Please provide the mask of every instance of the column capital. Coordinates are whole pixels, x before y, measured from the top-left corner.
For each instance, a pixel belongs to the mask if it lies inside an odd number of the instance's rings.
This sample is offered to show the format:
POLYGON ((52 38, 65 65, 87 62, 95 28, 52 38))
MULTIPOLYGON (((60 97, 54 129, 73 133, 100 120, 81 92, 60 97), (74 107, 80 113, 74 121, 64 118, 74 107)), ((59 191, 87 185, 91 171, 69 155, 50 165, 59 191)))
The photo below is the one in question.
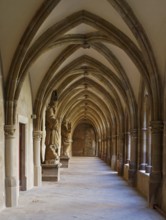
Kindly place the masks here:
POLYGON ((148 128, 144 127, 140 129, 142 130, 140 131, 144 132, 148 131, 148 128))
POLYGON ((33 139, 41 140, 40 139, 42 138, 43 132, 38 130, 39 131, 33 131, 33 139))
POLYGON ((16 126, 14 125, 5 125, 4 128, 6 137, 14 137, 16 129, 16 126))

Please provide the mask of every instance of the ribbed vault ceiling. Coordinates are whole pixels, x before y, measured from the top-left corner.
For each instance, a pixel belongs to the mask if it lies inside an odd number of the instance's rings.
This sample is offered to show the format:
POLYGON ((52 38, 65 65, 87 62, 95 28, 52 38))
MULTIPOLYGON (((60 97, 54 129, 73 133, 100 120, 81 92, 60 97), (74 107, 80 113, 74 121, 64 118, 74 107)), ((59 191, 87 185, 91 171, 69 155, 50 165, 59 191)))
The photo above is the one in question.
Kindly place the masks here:
POLYGON ((42 0, 30 0, 26 1, 18 0, 1 0, 0 5, 1 26, 2 34, 0 38, 1 42, 1 52, 4 71, 4 79, 10 79, 7 88, 7 100, 17 100, 21 91, 22 84, 27 74, 29 74, 31 83, 34 109, 34 113, 38 116, 39 120, 36 126, 40 126, 40 118, 42 117, 43 111, 48 103, 53 90, 57 90, 58 96, 58 115, 62 120, 64 116, 76 127, 79 123, 85 121, 92 124, 98 131, 99 136, 109 134, 112 128, 123 130, 124 115, 127 114, 130 120, 130 127, 137 127, 137 108, 139 95, 140 83, 144 82, 152 104, 153 117, 157 117, 155 110, 156 101, 158 98, 158 76, 163 79, 164 66, 163 55, 166 48, 166 42, 164 37, 166 30, 166 26, 162 27, 161 37, 161 41, 154 41, 159 38, 155 31, 159 24, 166 20, 165 12, 163 9, 166 4, 165 0, 146 0, 146 8, 144 0, 101 0, 50 0, 46 1, 42 0), (152 28, 147 27, 153 23, 154 8, 160 15, 152 28), (156 63, 154 53, 158 55, 156 63), (14 84, 11 89, 12 82, 14 84), (157 82, 152 82, 152 79, 157 82))

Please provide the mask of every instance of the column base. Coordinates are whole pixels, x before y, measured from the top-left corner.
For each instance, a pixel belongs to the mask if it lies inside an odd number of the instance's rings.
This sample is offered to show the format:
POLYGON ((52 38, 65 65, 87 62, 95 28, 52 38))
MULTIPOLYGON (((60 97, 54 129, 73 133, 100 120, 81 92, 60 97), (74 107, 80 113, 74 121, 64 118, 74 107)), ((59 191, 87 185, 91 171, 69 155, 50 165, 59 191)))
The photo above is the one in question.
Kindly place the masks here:
POLYGON ((35 166, 34 169, 34 186, 41 186, 42 185, 41 174, 41 166, 37 166, 39 167, 35 166))
POLYGON ((162 198, 161 191, 162 190, 161 187, 161 172, 153 172, 150 174, 149 185, 149 194, 148 198, 149 206, 152 207, 155 205, 159 206, 159 208, 161 204, 160 203, 162 198))
POLYGON ((147 165, 146 163, 143 163, 139 165, 139 170, 145 170, 147 165))
POLYGON ((146 173, 151 173, 152 170, 152 166, 148 165, 146 165, 145 170, 146 173))
POLYGON ((61 168, 68 168, 69 166, 69 162, 70 158, 67 156, 61 156, 60 158, 61 168))
POLYGON ((18 204, 18 197, 17 192, 16 179, 13 177, 9 177, 11 178, 6 178, 5 182, 6 190, 6 207, 16 207, 18 204))
POLYGON ((59 181, 60 179, 60 168, 59 164, 43 164, 42 167, 42 181, 59 181))

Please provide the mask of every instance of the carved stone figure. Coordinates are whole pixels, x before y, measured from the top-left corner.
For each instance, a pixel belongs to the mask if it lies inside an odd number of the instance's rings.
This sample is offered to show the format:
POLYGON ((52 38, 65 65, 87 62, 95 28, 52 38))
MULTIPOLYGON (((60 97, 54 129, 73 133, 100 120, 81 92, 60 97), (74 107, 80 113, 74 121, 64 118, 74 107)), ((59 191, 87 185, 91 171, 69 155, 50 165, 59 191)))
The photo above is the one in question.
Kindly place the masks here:
POLYGON ((69 157, 69 150, 71 142, 71 123, 66 121, 66 119, 64 119, 62 123, 61 129, 62 143, 62 155, 65 156, 69 157))
POLYGON ((46 111, 46 137, 45 142, 46 146, 45 163, 49 164, 57 164, 58 162, 58 157, 59 139, 59 125, 58 121, 56 117, 57 111, 57 102, 53 101, 51 101, 46 111))
POLYGON ((59 163, 58 148, 57 149, 55 145, 51 145, 47 147, 46 150, 46 156, 45 161, 47 165, 47 163, 52 164, 58 164, 59 163))

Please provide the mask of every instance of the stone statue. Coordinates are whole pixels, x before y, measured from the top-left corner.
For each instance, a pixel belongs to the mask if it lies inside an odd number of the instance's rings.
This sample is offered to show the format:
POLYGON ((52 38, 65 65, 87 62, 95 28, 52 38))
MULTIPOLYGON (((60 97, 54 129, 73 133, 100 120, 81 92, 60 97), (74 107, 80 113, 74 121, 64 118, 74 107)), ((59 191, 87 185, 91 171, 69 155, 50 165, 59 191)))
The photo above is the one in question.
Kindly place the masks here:
POLYGON ((45 142, 46 146, 45 161, 46 164, 58 164, 59 160, 58 152, 59 146, 59 125, 58 121, 56 117, 57 111, 57 102, 55 101, 51 101, 48 106, 46 112, 46 137, 45 142))
POLYGON ((71 123, 66 121, 66 119, 64 119, 62 123, 61 129, 62 143, 62 155, 65 156, 69 157, 69 150, 71 142, 71 123))

